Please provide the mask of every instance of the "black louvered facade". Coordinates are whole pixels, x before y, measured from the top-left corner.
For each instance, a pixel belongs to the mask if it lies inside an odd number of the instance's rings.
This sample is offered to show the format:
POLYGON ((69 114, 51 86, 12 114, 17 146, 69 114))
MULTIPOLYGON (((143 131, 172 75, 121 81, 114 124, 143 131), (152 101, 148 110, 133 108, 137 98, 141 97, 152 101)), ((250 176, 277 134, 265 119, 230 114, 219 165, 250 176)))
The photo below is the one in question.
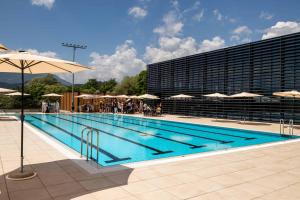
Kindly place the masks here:
POLYGON ((277 121, 281 118, 290 119, 294 117, 296 122, 300 123, 300 99, 293 101, 293 98, 284 98, 272 96, 273 92, 295 90, 300 90, 300 33, 297 33, 274 38, 250 43, 198 54, 148 65, 148 93, 160 96, 162 100, 163 113, 200 116, 229 118, 236 119, 241 119, 246 112, 246 119, 253 120, 277 121), (264 95, 262 98, 248 99, 235 99, 213 100, 202 96, 205 94, 214 93, 216 92, 230 95, 241 92, 249 92, 264 95), (167 100, 170 96, 179 94, 182 93, 196 96, 191 100, 167 100))

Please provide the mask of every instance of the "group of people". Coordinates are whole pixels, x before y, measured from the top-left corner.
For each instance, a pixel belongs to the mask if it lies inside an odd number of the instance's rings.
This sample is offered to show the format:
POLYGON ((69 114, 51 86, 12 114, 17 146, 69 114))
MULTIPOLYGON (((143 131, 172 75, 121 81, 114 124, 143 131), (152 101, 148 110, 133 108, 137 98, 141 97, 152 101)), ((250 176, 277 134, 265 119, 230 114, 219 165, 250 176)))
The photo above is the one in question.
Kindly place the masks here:
POLYGON ((93 101, 93 102, 88 101, 83 104, 79 107, 79 111, 82 112, 94 112, 115 113, 130 114, 139 113, 144 113, 144 115, 152 115, 161 114, 161 105, 156 106, 152 106, 148 104, 143 102, 142 100, 128 99, 127 100, 123 99, 111 99, 107 101, 101 101, 97 102, 93 101))
POLYGON ((42 101, 42 109, 41 107, 42 113, 59 113, 60 109, 60 106, 59 101, 53 102, 48 101, 46 102, 47 101, 42 101))

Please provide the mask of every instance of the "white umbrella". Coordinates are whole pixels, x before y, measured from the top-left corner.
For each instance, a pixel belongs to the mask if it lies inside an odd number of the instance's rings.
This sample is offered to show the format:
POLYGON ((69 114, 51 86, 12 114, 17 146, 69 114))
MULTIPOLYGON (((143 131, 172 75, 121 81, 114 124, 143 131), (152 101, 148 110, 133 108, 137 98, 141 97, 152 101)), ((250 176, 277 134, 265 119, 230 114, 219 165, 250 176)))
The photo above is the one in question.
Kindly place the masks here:
POLYGON ((154 95, 149 94, 146 94, 138 96, 140 99, 152 99, 153 100, 160 99, 160 98, 154 95))
POLYGON ((234 98, 249 98, 260 97, 263 95, 256 94, 254 93, 243 92, 236 94, 235 94, 227 97, 234 98))
POLYGON ((7 51, 9 49, 3 45, 3 44, 0 44, 0 52, 7 51))
POLYGON ((64 60, 45 57, 43 56, 35 55, 25 52, 12 52, 4 54, 0 54, 0 72, 21 73, 22 91, 21 113, 20 120, 21 118, 21 157, 20 172, 15 172, 9 175, 10 178, 15 179, 34 177, 35 173, 31 171, 24 171, 23 161, 24 159, 23 151, 24 115, 24 73, 34 74, 45 73, 74 73, 86 70, 91 69, 91 68, 86 67, 74 62, 64 60))
POLYGON ((213 94, 202 95, 206 97, 219 98, 225 98, 229 96, 224 94, 218 93, 211 93, 213 94))
POLYGON ((115 96, 107 95, 103 96, 101 97, 103 98, 115 98, 115 96))
MULTIPOLYGON (((203 95, 203 96, 211 98, 225 98, 229 96, 224 94, 218 93, 211 93, 213 94, 209 94, 203 95)), ((217 104, 217 102, 215 106, 216 109, 216 113, 218 113, 217 104)), ((218 117, 218 115, 215 116, 218 117)), ((223 108, 224 110, 224 105, 223 108)))
POLYGON ((180 95, 175 95, 169 97, 172 99, 187 99, 194 98, 194 96, 182 94, 178 94, 180 95))
MULTIPOLYGON (((22 93, 20 92, 13 92, 15 93, 10 93, 4 95, 11 96, 22 96, 22 93)), ((29 96, 30 94, 23 93, 24 96, 29 96)))
POLYGON ((0 93, 10 93, 15 92, 15 90, 3 88, 0 88, 0 93))
POLYGON ((116 98, 129 98, 129 96, 125 95, 117 95, 116 98))
POLYGON ((293 98, 293 106, 292 117, 294 121, 294 115, 295 111, 294 113, 295 105, 295 98, 300 98, 300 92, 296 90, 290 90, 292 91, 278 92, 274 92, 273 95, 276 96, 285 97, 289 97, 293 98))
MULTIPOLYGON (((227 97, 230 98, 252 98, 264 96, 262 95, 256 94, 254 93, 243 92, 236 94, 235 94, 227 97)), ((245 118, 246 106, 246 102, 244 106, 243 105, 244 109, 244 121, 245 123, 245 118)))
POLYGON ((64 96, 59 94, 53 93, 48 93, 50 94, 41 95, 44 97, 61 97, 64 96))
POLYGON ((82 94, 78 96, 75 96, 75 98, 89 99, 91 99, 95 98, 95 96, 90 94, 82 94))
POLYGON ((133 96, 129 96, 129 98, 134 99, 139 99, 139 97, 135 95, 131 95, 133 96))
MULTIPOLYGON (((174 100, 180 99, 181 100, 190 99, 194 97, 194 96, 182 94, 178 94, 180 95, 174 95, 169 97, 169 99, 174 99, 174 100)), ((174 112, 175 114, 174 110, 176 109, 174 107, 177 107, 177 102, 175 101, 175 103, 173 107, 173 114, 174 112)))

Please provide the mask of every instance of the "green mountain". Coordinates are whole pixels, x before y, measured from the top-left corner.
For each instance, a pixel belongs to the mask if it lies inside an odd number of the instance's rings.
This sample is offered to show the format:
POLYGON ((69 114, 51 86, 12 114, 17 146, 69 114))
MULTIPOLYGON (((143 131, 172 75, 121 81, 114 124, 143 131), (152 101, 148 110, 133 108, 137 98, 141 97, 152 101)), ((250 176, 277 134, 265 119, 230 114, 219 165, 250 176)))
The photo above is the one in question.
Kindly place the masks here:
MULTIPOLYGON (((20 86, 21 82, 21 74, 17 73, 0 73, 0 87, 5 88, 14 88, 18 86, 20 86)), ((46 74, 25 74, 24 78, 26 82, 34 78, 37 78, 46 76, 46 74)), ((61 84, 68 86, 72 84, 62 79, 55 75, 54 76, 58 81, 58 82, 63 83, 61 84)))

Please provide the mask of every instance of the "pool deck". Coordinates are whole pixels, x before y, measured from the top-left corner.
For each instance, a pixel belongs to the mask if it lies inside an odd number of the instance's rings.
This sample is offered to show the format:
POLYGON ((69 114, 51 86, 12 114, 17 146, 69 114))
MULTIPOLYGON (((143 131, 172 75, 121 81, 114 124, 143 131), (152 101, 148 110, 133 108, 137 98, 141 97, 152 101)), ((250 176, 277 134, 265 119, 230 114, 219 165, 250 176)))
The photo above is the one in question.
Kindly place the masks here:
MULTIPOLYGON (((167 163, 135 168, 123 167, 123 170, 92 173, 81 167, 78 163, 82 162, 86 165, 85 161, 78 159, 71 159, 60 151, 42 139, 30 129, 25 128, 25 164, 34 169, 39 174, 35 178, 23 181, 12 181, 4 179, 6 174, 18 168, 19 164, 20 142, 19 135, 20 123, 16 121, 0 121, 0 200, 35 200, 50 199, 65 200, 69 199, 84 200, 113 200, 135 200, 139 199, 146 200, 175 200, 179 199, 202 200, 245 200, 250 199, 265 200, 278 199, 283 200, 292 199, 290 200, 300 199, 300 142, 289 143, 211 156, 167 163)), ((179 121, 253 130, 273 132, 278 132, 279 124, 252 123, 240 124, 234 121, 227 121, 217 122, 213 119, 203 118, 193 118, 167 115, 156 119, 179 121)), ((294 129, 295 135, 300 135, 300 129, 294 129)))

